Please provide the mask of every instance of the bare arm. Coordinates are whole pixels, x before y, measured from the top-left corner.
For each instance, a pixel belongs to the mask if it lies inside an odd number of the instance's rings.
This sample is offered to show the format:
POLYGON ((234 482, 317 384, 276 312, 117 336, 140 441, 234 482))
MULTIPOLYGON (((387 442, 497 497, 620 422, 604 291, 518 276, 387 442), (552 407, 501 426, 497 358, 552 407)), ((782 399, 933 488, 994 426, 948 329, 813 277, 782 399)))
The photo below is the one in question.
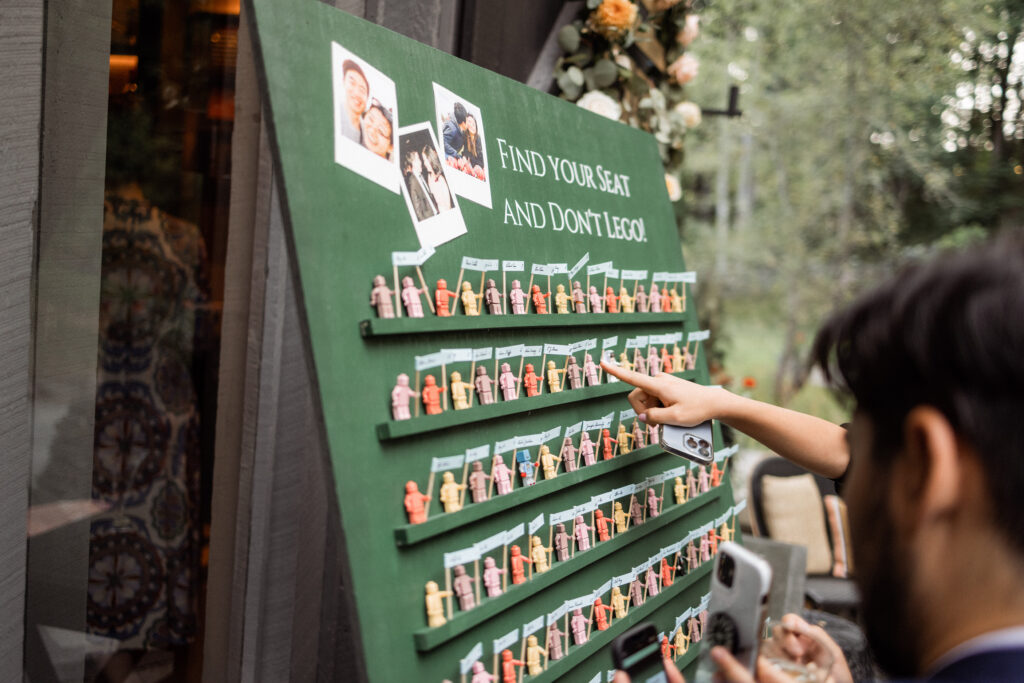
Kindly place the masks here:
POLYGON ((667 424, 694 426, 709 419, 716 419, 748 435, 776 453, 809 470, 830 478, 837 478, 846 471, 849 461, 849 453, 845 429, 822 419, 733 394, 723 388, 703 386, 668 374, 660 374, 652 377, 602 362, 601 366, 606 372, 636 387, 629 395, 629 401, 640 418, 651 424, 667 424))

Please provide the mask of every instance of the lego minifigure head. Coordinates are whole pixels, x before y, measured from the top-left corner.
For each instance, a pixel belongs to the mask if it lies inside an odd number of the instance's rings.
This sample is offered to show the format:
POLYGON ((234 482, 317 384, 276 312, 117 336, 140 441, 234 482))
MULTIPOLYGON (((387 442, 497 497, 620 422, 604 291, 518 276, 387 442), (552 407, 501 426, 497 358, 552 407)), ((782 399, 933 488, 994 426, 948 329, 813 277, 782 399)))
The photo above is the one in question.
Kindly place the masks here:
POLYGON ((440 280, 437 280, 437 289, 440 290, 445 290, 447 289, 447 285, 446 280, 442 279, 438 279, 440 280))
POLYGON ((512 283, 512 288, 515 289, 521 289, 521 285, 519 280, 513 280, 512 283))
POLYGON ((573 616, 575 617, 582 617, 582 610, 578 608, 573 610, 573 616))
POLYGON ((375 287, 384 286, 386 282, 385 278, 381 275, 376 275, 373 280, 373 284, 375 287))
POLYGON ((662 558, 661 563, 662 569, 667 569, 669 566, 668 561, 666 558, 662 558))
POLYGON ((412 277, 406 276, 402 278, 402 285, 404 288, 411 287, 414 285, 412 277))
POLYGON ((428 581, 425 585, 425 589, 427 594, 437 593, 438 589, 438 584, 433 581, 428 581))
POLYGON ((614 510, 617 511, 622 511, 622 506, 621 502, 615 502, 614 505, 614 510))
POLYGON ((621 362, 625 363, 628 362, 628 357, 626 353, 622 352, 619 357, 621 362))
POLYGON ((610 436, 610 432, 609 429, 605 428, 603 429, 602 430, 602 435, 603 437, 607 437, 610 436))
POLYGON ((425 385, 428 386, 435 386, 436 384, 436 380, 433 375, 428 374, 425 378, 425 385))
POLYGON ((563 448, 567 446, 571 445, 572 442, 571 437, 567 436, 563 438, 563 448))
POLYGON ((590 441, 589 434, 588 432, 584 431, 581 435, 581 444, 590 441))
POLYGON ((533 286, 532 284, 531 292, 535 294, 540 292, 540 289, 538 285, 534 284, 533 286))
POLYGON ((674 481, 675 481, 675 485, 682 485, 683 482, 681 477, 676 477, 674 481))
POLYGON ((556 365, 554 361, 549 361, 547 362, 547 366, 548 370, 552 370, 556 368, 556 365))
POLYGON ((539 451, 540 454, 550 454, 550 451, 547 445, 541 445, 539 451))
POLYGON ((584 520, 583 516, 579 515, 580 516, 576 516, 575 520, 574 520, 577 525, 580 525, 584 524, 584 520))
POLYGON ((452 383, 461 382, 462 378, 461 379, 461 375, 462 374, 457 371, 456 371, 451 374, 451 377, 452 383))
POLYGON ((584 363, 586 364, 588 363, 592 363, 593 361, 592 357, 590 353, 585 353, 584 359, 584 363))
POLYGON ((541 540, 538 536, 535 536, 531 537, 531 545, 534 546, 540 546, 541 544, 541 540))
POLYGON ((620 434, 624 434, 625 432, 625 425, 621 424, 618 427, 618 433, 620 434))
POLYGON ((454 576, 459 577, 464 576, 466 572, 464 565, 456 565, 454 568, 454 576))
POLYGON ((575 358, 576 357, 570 356, 567 360, 568 365, 574 366, 577 365, 577 362, 575 358))
POLYGON ((594 607, 599 607, 603 605, 603 603, 601 597, 597 597, 594 602, 594 607))
POLYGON ((535 647, 539 644, 535 635, 530 635, 527 639, 527 647, 535 647))
POLYGON ((396 381, 397 385, 403 387, 407 387, 409 383, 409 378, 407 374, 403 373, 398 375, 396 381))
POLYGON ((462 285, 462 289, 465 293, 465 291, 470 291, 471 289, 471 284, 469 281, 465 281, 462 285))
POLYGON ((624 286, 620 286, 619 295, 621 297, 626 297, 628 293, 625 287, 624 286))
POLYGON ((612 287, 608 286, 610 287, 606 287, 606 296, 610 296, 614 295, 614 291, 612 287))
POLYGON ((598 509, 596 510, 595 511, 595 519, 600 520, 604 518, 603 512, 599 509, 598 509))
POLYGON ((507 649, 504 649, 501 654, 502 661, 507 662, 512 660, 513 656, 511 651, 507 649))
POLYGON ((565 527, 564 523, 557 523, 556 528, 558 533, 562 534, 566 533, 565 527))
POLYGON ((590 286, 589 291, 590 294, 597 294, 597 291, 596 286, 590 286))
POLYGON ((478 460, 479 461, 474 461, 472 464, 472 468, 474 472, 482 472, 482 462, 478 460))
POLYGON ((525 371, 527 374, 532 373, 534 372, 534 368, 532 364, 528 362, 525 366, 525 371))
POLYGON ((510 555, 513 557, 522 555, 521 554, 521 550, 519 546, 517 545, 512 545, 510 549, 510 555))
POLYGON ((482 376, 486 375, 486 367, 482 365, 479 365, 476 369, 476 375, 478 376, 482 376))
POLYGON ((485 669, 483 663, 479 661, 475 661, 472 666, 472 674, 479 674, 485 672, 485 669))
POLYGON ((448 483, 452 483, 454 482, 454 478, 453 473, 449 472, 445 472, 444 474, 443 472, 443 482, 447 484, 448 483))
POLYGON ((502 373, 504 373, 511 372, 511 368, 509 363, 502 363, 500 367, 502 373))
POLYGON ((654 294, 660 293, 657 285, 656 284, 652 284, 651 292, 652 296, 654 294))
POLYGON ((638 293, 642 294, 645 293, 645 288, 643 284, 639 284, 641 285, 638 285, 638 293))
POLYGON ((582 289, 579 281, 575 281, 574 280, 573 285, 574 290, 578 289, 582 289))
POLYGON ((408 481, 406 484, 405 489, 407 493, 418 493, 418 488, 416 482, 412 481, 408 481))
POLYGON ((560 284, 558 284, 556 288, 557 293, 564 294, 565 290, 565 289, 564 285, 560 284))
POLYGON ((499 454, 495 454, 492 459, 492 466, 496 467, 500 465, 504 467, 504 462, 502 456, 499 454))
POLYGON ((530 463, 531 461, 528 450, 524 449, 516 452, 516 461, 522 463, 530 463))
POLYGON ((611 594, 613 598, 616 597, 622 597, 621 591, 620 590, 618 586, 611 588, 611 594))
POLYGON ((656 497, 656 495, 653 489, 649 488, 647 491, 647 495, 648 499, 651 499, 656 497))
POLYGON ((484 565, 485 569, 495 568, 496 564, 494 559, 490 557, 485 557, 484 561, 484 565))
POLYGON ((492 288, 496 288, 495 281, 492 279, 488 279, 486 285, 488 289, 492 288))

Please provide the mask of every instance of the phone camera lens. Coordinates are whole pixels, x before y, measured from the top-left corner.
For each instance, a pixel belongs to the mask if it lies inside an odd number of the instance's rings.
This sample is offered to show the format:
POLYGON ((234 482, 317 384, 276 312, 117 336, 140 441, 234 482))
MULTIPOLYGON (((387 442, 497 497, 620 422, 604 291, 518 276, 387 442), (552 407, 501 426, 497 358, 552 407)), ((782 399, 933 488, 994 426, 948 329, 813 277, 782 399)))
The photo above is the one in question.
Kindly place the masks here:
POLYGON ((727 554, 720 553, 717 570, 717 577, 720 583, 729 588, 732 588, 735 571, 735 561, 727 554))

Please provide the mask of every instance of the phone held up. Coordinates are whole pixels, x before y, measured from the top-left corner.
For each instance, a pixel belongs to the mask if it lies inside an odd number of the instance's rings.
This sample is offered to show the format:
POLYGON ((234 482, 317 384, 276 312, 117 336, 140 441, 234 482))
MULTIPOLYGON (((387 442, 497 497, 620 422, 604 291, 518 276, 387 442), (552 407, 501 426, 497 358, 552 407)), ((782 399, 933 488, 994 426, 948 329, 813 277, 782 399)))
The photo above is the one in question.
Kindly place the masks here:
POLYGON ((658 631, 652 623, 646 622, 635 626, 618 637, 612 642, 612 655, 615 668, 629 674, 631 678, 644 671, 661 660, 661 648, 658 639, 658 631))
POLYGON ((674 425, 663 424, 661 430, 660 444, 665 451, 690 460, 702 465, 710 464, 714 459, 712 428, 712 422, 708 420, 693 427, 682 427, 674 425))
POLYGON ((771 568, 766 561, 736 543, 726 542, 719 546, 711 582, 711 593, 706 630, 702 635, 702 646, 696 678, 697 683, 710 682, 717 668, 710 658, 710 649, 716 646, 724 646, 749 671, 754 674, 772 580, 771 568))

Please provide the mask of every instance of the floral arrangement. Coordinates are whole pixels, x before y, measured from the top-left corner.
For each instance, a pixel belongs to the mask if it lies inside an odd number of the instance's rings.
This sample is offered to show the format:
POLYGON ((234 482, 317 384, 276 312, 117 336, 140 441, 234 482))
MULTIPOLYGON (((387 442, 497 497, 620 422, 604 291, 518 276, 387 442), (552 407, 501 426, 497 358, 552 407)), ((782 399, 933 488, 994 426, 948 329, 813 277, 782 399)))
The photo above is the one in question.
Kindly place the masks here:
POLYGON ((678 201, 682 195, 679 182, 685 133, 701 123, 700 107, 685 99, 684 86, 698 76, 699 62, 687 49, 699 34, 699 17, 692 9, 692 0, 641 0, 640 4, 627 0, 587 0, 585 14, 559 30, 558 40, 564 54, 556 63, 554 76, 562 97, 598 114, 649 132, 656 138, 666 170, 666 187, 672 202, 678 201))

